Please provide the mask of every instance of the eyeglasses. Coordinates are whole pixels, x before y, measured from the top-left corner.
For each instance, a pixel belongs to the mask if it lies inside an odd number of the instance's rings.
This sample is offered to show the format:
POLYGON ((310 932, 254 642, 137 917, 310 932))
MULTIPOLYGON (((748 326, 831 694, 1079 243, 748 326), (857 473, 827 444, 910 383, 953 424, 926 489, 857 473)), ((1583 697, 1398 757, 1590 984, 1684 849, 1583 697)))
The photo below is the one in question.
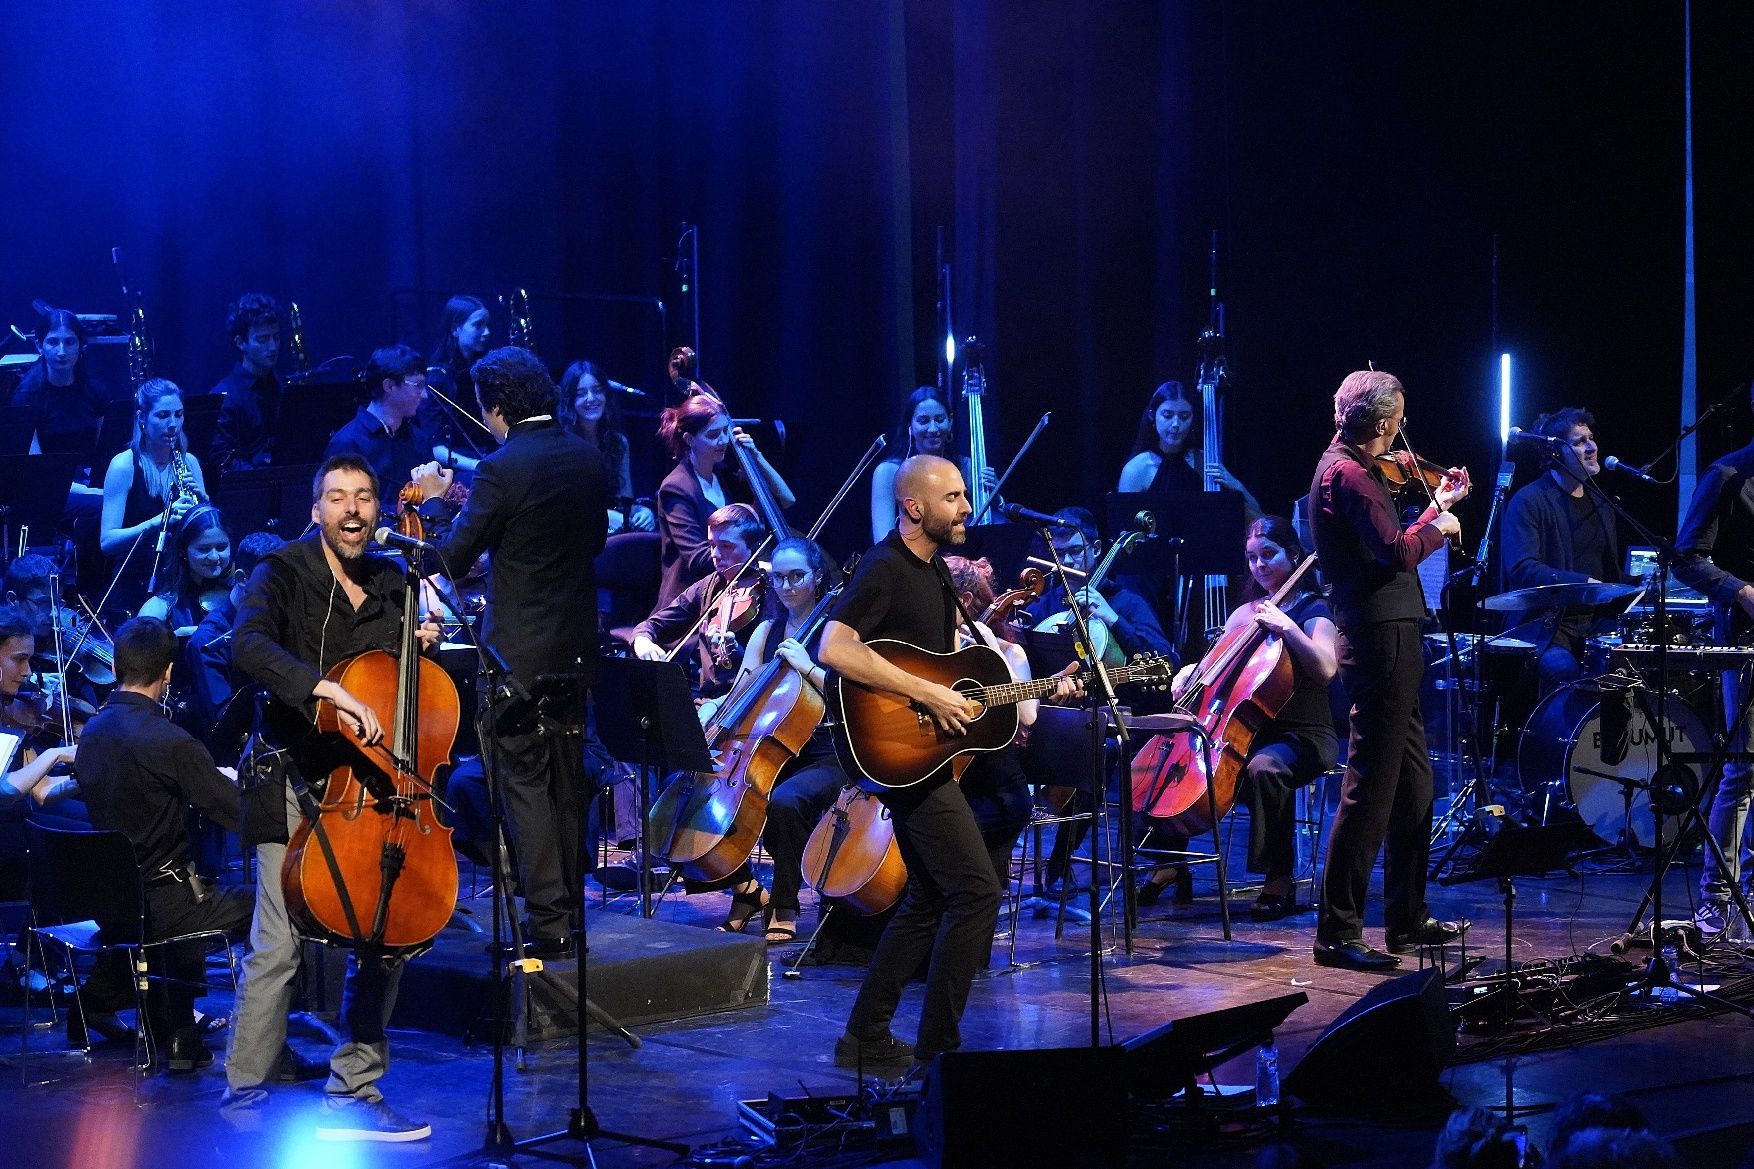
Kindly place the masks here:
POLYGON ((813 575, 812 570, 771 571, 767 573, 768 579, 779 587, 794 588, 807 583, 813 575))
POLYGON ((1089 544, 1083 541, 1055 546, 1055 551, 1059 556, 1069 558, 1083 556, 1089 549, 1089 544))

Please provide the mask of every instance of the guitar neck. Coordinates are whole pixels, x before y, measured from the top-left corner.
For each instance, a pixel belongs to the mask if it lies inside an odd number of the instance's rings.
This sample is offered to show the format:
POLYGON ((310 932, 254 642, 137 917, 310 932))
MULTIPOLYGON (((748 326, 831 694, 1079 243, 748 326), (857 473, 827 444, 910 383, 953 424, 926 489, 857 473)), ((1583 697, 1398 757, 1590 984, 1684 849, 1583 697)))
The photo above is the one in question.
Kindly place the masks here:
MULTIPOLYGON (((1048 677, 984 687, 971 692, 968 696, 985 706, 1003 706, 1040 698, 1054 691, 1062 679, 1060 674, 1048 677)), ((1148 663, 1108 669, 1109 682, 1116 685, 1126 684, 1157 666, 1148 663)), ((1085 669, 1072 676, 1081 684, 1089 679, 1092 671, 1085 669)))

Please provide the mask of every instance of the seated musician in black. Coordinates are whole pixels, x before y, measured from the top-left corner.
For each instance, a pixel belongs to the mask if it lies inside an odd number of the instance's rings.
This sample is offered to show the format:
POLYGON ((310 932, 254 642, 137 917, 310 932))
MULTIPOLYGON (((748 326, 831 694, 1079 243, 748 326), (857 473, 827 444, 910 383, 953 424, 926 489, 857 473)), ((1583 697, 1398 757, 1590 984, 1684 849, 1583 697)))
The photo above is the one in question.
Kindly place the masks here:
MULTIPOLYGON (((1618 582, 1622 579, 1616 520, 1613 509, 1586 486, 1600 471, 1599 450, 1593 435, 1594 419, 1585 409, 1567 408, 1537 418, 1534 432, 1553 441, 1555 462, 1510 498, 1503 520, 1505 587, 1512 590, 1567 583, 1618 582)), ((1586 640, 1600 631, 1601 611, 1593 607, 1574 606, 1543 613, 1538 631, 1530 630, 1529 637, 1539 643, 1536 665, 1541 695, 1582 677, 1586 640)))
MULTIPOLYGON (((386 734, 376 711, 325 675, 337 663, 373 648, 399 654, 403 619, 403 571, 392 559, 367 550, 380 517, 378 483, 365 461, 349 454, 324 463, 313 482, 312 532, 269 554, 251 575, 234 629, 233 661, 237 672, 270 693, 245 762, 244 835, 255 846, 259 873, 280 873, 288 839, 303 817, 300 795, 329 774, 314 725, 317 705, 327 703, 370 744, 386 734)), ((409 1141, 430 1137, 431 1125, 400 1117, 385 1101, 378 1083, 388 1066, 388 1017, 404 962, 398 957, 363 955, 356 949, 350 956, 343 1006, 344 1039, 331 1056, 319 1137, 340 1140, 409 1141)), ((302 1078, 302 1068, 288 1067, 284 1036, 300 954, 279 880, 259 883, 255 916, 227 1059, 227 1107, 244 1110, 260 1104, 270 1079, 302 1078)), ((430 617, 418 629, 422 648, 432 650, 442 631, 430 617)))
MULTIPOLYGON (((702 617, 723 595, 728 583, 749 560, 768 532, 749 504, 733 503, 714 511, 706 520, 707 542, 714 572, 687 586, 679 595, 661 606, 633 630, 632 649, 643 660, 663 660, 668 656, 691 662, 696 671, 693 683, 697 699, 716 699, 728 692, 742 657, 744 643, 754 627, 751 620, 741 631, 725 632, 714 623, 702 623, 702 617), (689 646, 678 644, 687 639, 696 651, 689 656, 689 646)), ((739 579, 739 589, 756 581, 753 568, 739 579)), ((712 707, 702 706, 703 721, 711 716, 712 707)))
POLYGON ((410 346, 397 345, 380 348, 372 353, 363 376, 371 398, 350 421, 334 433, 323 455, 327 459, 343 454, 357 454, 371 466, 381 484, 401 484, 411 480, 414 468, 435 459, 435 439, 418 418, 427 396, 427 367, 421 355, 410 346))
POLYGON ((254 532, 239 541, 232 558, 230 591, 206 613, 186 643, 184 654, 193 719, 200 728, 199 737, 216 759, 225 764, 236 764, 255 712, 248 683, 232 670, 232 627, 245 594, 247 581, 262 560, 286 542, 270 532, 254 532))
MULTIPOLYGON (((797 934, 804 849, 817 822, 832 805, 849 780, 837 758, 829 727, 819 726, 804 749, 782 769, 771 794, 762 839, 773 863, 771 900, 766 897, 747 864, 733 877, 731 914, 720 928, 737 933, 766 909, 766 940, 770 945, 792 941, 797 934)), ((817 543, 803 538, 788 538, 778 544, 772 556, 763 618, 752 632, 734 689, 777 657, 802 675, 805 684, 820 692, 826 683, 826 670, 811 657, 819 642, 821 625, 806 641, 800 641, 804 623, 828 590, 828 562, 817 543)))
POLYGON ((231 470, 263 467, 271 464, 284 387, 274 369, 279 355, 281 318, 276 302, 265 294, 244 294, 231 306, 227 319, 227 332, 239 355, 239 363, 208 392, 223 397, 214 433, 211 463, 217 476, 231 470))
MULTIPOLYGON (((179 645, 173 633, 156 618, 137 618, 124 624, 115 635, 116 691, 86 729, 78 753, 79 785, 95 828, 122 832, 133 846, 145 896, 145 941, 151 941, 204 931, 222 931, 241 941, 251 918, 256 893, 249 887, 208 888, 195 871, 185 817, 185 804, 232 832, 239 828, 240 808, 234 773, 222 772, 198 741, 164 717, 159 704, 168 687, 179 645)), ((148 1007, 148 1029, 172 1072, 192 1072, 213 1061, 196 1027, 193 1004, 202 975, 203 949, 201 943, 180 943, 165 949, 163 980, 153 982, 148 1007)), ((132 934, 134 922, 99 923, 132 934)))
MULTIPOLYGON (((95 454, 102 419, 108 407, 106 389, 101 382, 89 376, 85 361, 86 336, 76 313, 63 309, 48 308, 39 314, 36 331, 36 346, 40 355, 13 392, 10 405, 28 410, 27 425, 32 428, 27 449, 32 453, 72 453, 89 457, 95 454)), ((82 498, 98 494, 81 480, 75 484, 75 494, 82 498)))
MULTIPOLYGON (((947 765, 920 784, 882 792, 909 874, 903 901, 882 936, 836 1051, 837 1066, 905 1066, 910 1059, 922 1063, 961 1046, 960 1018, 995 926, 1002 892, 978 824, 947 765), (915 1044, 892 1035, 890 1024, 906 984, 930 954, 924 1007, 915 1044)), ((819 659, 850 681, 907 698, 946 735, 962 735, 976 713, 973 704, 952 688, 909 674, 887 661, 866 643, 879 639, 897 639, 935 653, 953 649, 959 605, 939 550, 963 542, 970 509, 962 476, 954 463, 934 456, 913 456, 901 466, 894 486, 901 513, 896 529, 863 558, 823 634, 819 659)))
MULTIPOLYGON (((1295 902, 1295 792, 1336 765, 1338 745, 1329 689, 1338 672, 1337 632, 1327 600, 1320 594, 1313 572, 1305 572, 1281 609, 1270 600, 1307 556, 1289 519, 1270 515, 1250 524, 1244 556, 1250 573, 1243 600, 1229 615, 1226 633, 1253 624, 1283 639, 1296 680, 1293 694, 1272 721, 1258 730, 1238 781, 1237 795, 1250 810, 1248 869, 1265 875, 1262 891, 1250 910, 1255 921, 1272 921, 1310 909, 1295 902)), ((1173 881, 1178 902, 1191 900, 1191 884, 1186 864, 1159 865, 1140 886, 1137 896, 1140 905, 1154 905, 1173 881)), ((1174 852, 1186 850, 1188 837, 1155 823, 1145 846, 1174 852)), ((1178 675, 1174 692, 1183 693, 1204 662, 1187 665, 1178 675)))

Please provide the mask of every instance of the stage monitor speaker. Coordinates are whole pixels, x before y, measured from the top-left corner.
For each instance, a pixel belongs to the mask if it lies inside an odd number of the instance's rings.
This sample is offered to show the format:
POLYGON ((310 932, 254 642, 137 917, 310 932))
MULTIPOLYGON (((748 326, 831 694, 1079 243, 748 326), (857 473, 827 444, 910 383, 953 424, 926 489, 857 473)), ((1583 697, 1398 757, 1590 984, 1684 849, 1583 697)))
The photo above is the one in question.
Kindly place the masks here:
POLYGON ((1174 1020, 1126 1041, 1122 1046, 1126 1054, 1126 1073, 1128 1089, 1140 1099, 1162 1099, 1194 1086, 1201 1075, 1252 1048, 1266 1044, 1291 1012, 1308 1002, 1307 994, 1301 991, 1174 1020))
POLYGON ((1307 1104, 1339 1111, 1369 1113, 1434 1102, 1442 1096, 1438 1078, 1454 1053, 1456 1030, 1448 1011, 1442 973, 1434 967, 1384 981, 1345 1010, 1324 1032, 1284 1081, 1285 1090, 1307 1104))
POLYGON ((1123 1163, 1127 1146, 1125 1095, 1121 1075, 1122 1050, 1116 1047, 954 1052, 938 1055, 929 1069, 915 1118, 915 1129, 921 1160, 932 1169, 1110 1169, 1123 1163))

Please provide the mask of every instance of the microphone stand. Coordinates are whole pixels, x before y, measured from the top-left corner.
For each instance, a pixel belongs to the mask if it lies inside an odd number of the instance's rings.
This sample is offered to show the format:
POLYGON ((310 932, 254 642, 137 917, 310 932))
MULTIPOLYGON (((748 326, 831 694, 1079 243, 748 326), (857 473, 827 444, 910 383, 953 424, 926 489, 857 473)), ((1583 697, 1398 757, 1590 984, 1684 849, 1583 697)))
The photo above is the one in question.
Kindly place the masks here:
POLYGON ((1676 452, 1682 443, 1701 428, 1709 419, 1730 403, 1747 395, 1750 383, 1744 382, 1734 387, 1724 396, 1696 417, 1695 421, 1683 428, 1669 446, 1638 469, 1641 473, 1648 474, 1651 468, 1676 452))
MULTIPOLYGON (((1038 524, 1038 530, 1068 605, 1074 629, 1074 647, 1089 667, 1089 688, 1094 700, 1089 704, 1092 726, 1091 772, 1093 811, 1107 797, 1104 761, 1106 733, 1101 707, 1106 707, 1123 759, 1130 737, 1104 662, 1095 653, 1088 624, 1065 564, 1053 546, 1050 527, 1038 524)), ((1101 1047, 1101 1005, 1106 1002, 1106 988, 1103 977, 1100 899, 1098 895, 1099 854, 1103 840, 1093 817, 1091 837, 1090 887, 1090 1046, 1101 1047)), ((1122 793, 1123 816, 1130 807, 1130 800, 1122 793)))

